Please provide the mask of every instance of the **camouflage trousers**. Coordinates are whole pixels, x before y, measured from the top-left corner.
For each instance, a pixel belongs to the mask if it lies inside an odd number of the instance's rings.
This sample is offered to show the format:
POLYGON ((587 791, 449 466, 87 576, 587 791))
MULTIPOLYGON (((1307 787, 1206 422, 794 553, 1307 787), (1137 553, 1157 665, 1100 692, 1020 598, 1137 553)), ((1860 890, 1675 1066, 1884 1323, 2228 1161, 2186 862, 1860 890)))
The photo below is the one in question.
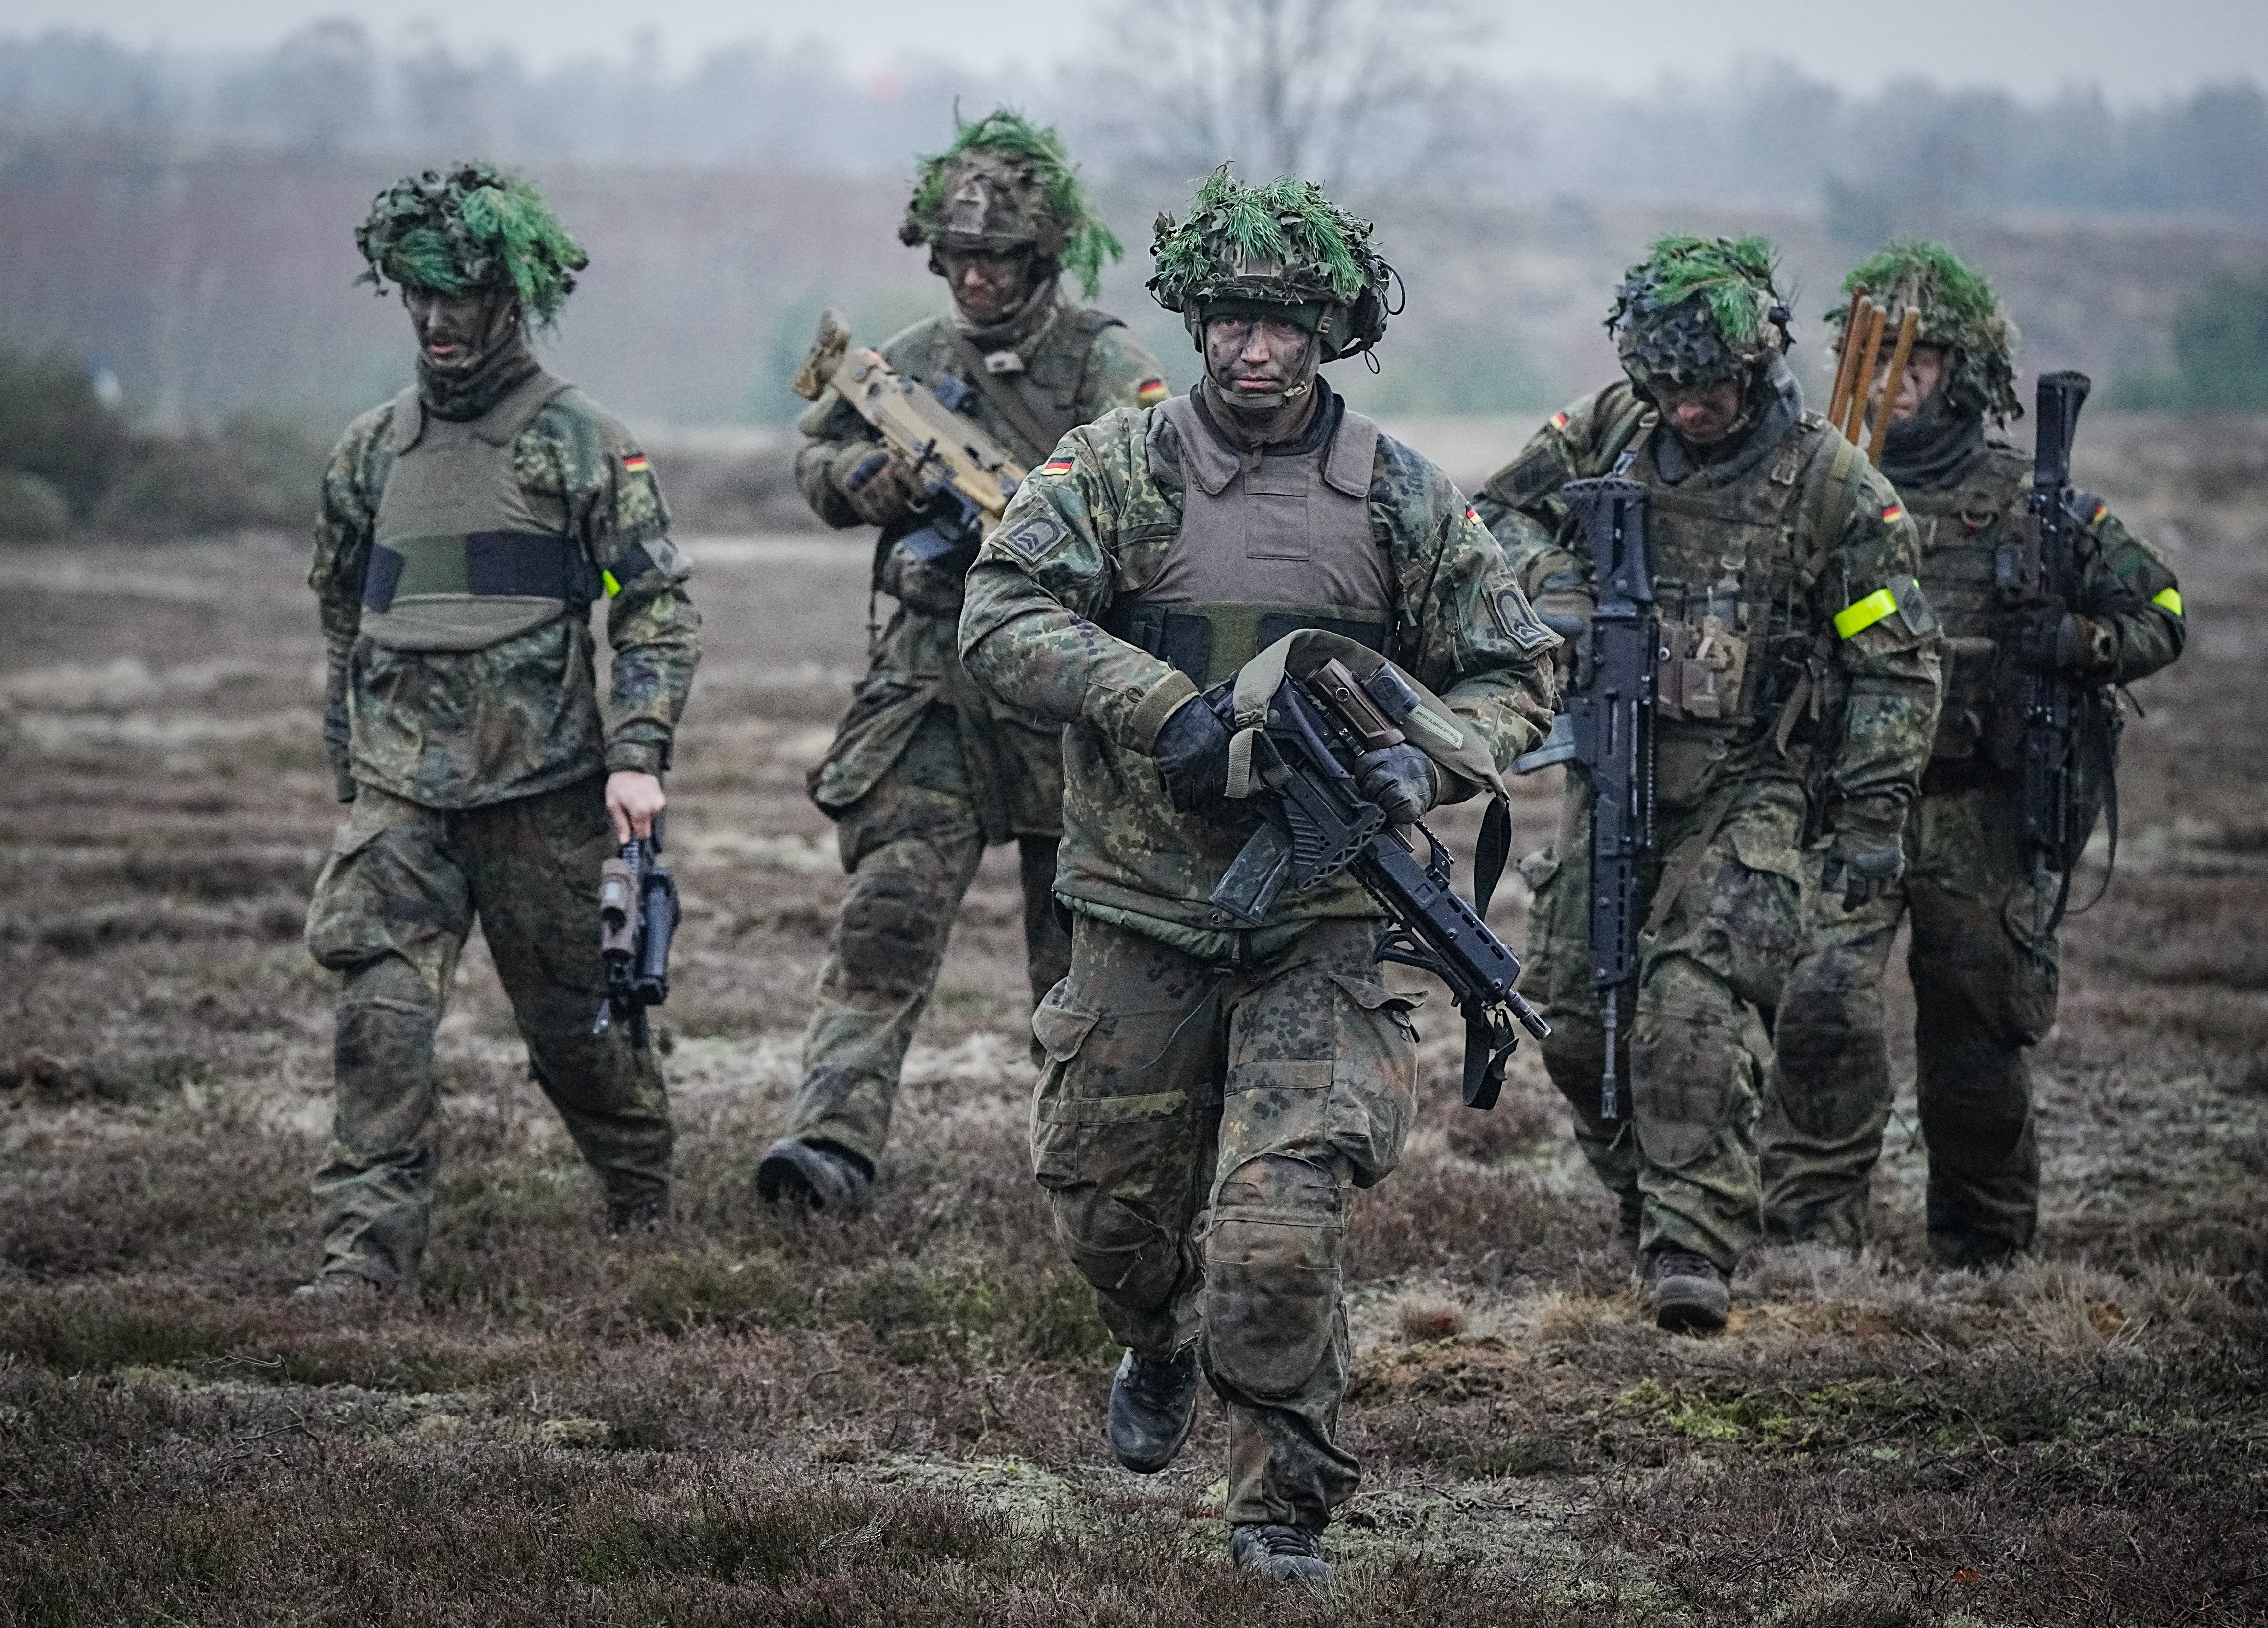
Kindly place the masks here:
POLYGON ((621 1026, 597 1038, 590 1034, 601 980, 594 897, 600 864, 615 851, 600 777, 553 792, 464 811, 436 810, 364 785, 317 880, 306 928, 307 948, 322 966, 344 974, 334 1049, 337 1097, 333 1134, 313 1188, 325 1207, 325 1271, 351 1271, 385 1285, 413 1278, 427 1239, 438 1158, 434 1041, 462 947, 477 917, 527 1049, 531 1068, 614 1204, 634 1204, 667 1192, 674 1137, 662 1080, 652 1052, 636 1050, 621 1026))
POLYGON ((1918 1114, 1928 1160, 1926 1223, 1932 1253, 1943 1263, 1967 1266, 2006 1258, 2029 1247, 2036 1227, 2040 1171, 2026 1052, 2053 1024, 2059 984, 2054 938, 2042 930, 2054 895, 2036 888, 2022 850, 2018 787, 2006 776, 1979 785, 1924 793, 1905 826, 1907 867, 1899 885, 1872 903, 1845 913, 1833 898, 1811 901, 1812 942, 1792 976, 1777 1020, 1778 1078, 1766 1106, 1763 1149, 1766 1228, 1776 1237, 1822 1241, 1855 1251, 1864 1245, 1870 1174, 1879 1156, 1894 1092, 1886 1047, 1882 979, 1900 922, 1912 924, 1908 965, 1915 995, 1918 1114))
POLYGON ((1640 1212, 1640 1249, 1669 1245, 1701 1253, 1728 1271, 1761 1235, 1756 1123, 1769 1047, 1765 1020, 1801 947, 1803 793, 1799 786, 1775 779, 1740 783, 1712 832, 1709 807, 1660 814, 1638 910, 1649 913, 1664 876, 1685 878, 1657 933, 1643 942, 1636 989, 1618 992, 1617 1072, 1626 1118, 1609 1123, 1598 1114, 1606 1053, 1602 1004, 1589 972, 1588 792, 1572 776, 1557 844, 1521 864, 1535 893, 1524 988, 1549 1018, 1554 1033, 1543 1045, 1548 1073, 1572 1107, 1577 1142, 1608 1188, 1640 1212))
POLYGON ((1142 934, 1081 915, 1075 920, 1071 973, 1035 1011, 1033 1030, 1050 1059, 1035 1096, 1031 1136, 1034 1167, 1072 1263, 1095 1290, 1103 1317, 1118 1340, 1145 1356, 1163 1358, 1197 1338, 1204 1371, 1229 1415, 1229 1521, 1300 1523, 1319 1529, 1358 1485, 1359 1462, 1334 1440, 1350 1365, 1340 1255, 1353 1190, 1371 1186, 1395 1167, 1416 1111, 1413 998, 1387 991, 1373 958, 1378 924, 1364 918, 1320 921, 1274 960, 1246 969, 1198 960, 1142 934))
MULTIPOLYGON (((785 1135, 836 1145, 876 1166, 886 1145, 904 1057, 935 987, 952 927, 988 843, 955 729, 942 709, 932 709, 891 769, 837 821, 838 846, 850 883, 817 983, 815 1004, 802 1042, 803 1076, 785 1135)), ((1053 837, 1018 837, 1027 974, 1035 1004, 1064 975, 1071 943, 1051 898, 1058 842, 1053 837)))

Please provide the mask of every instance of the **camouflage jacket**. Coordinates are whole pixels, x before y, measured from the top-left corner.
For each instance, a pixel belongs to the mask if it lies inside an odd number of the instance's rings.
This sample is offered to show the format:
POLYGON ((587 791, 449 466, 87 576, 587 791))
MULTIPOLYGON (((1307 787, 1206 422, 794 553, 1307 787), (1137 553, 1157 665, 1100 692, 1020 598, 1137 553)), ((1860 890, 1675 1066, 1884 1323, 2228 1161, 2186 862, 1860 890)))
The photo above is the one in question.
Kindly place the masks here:
POLYGON ((1659 615, 1696 630, 1712 614, 1746 643, 1745 669, 1732 681, 1719 718, 1656 716, 1656 795, 1670 808, 1697 806, 1718 788, 1754 777, 1792 779, 1808 785, 1828 825, 1859 804, 1872 819, 1895 822, 1916 792, 1939 715, 1940 637, 1918 577, 1918 537, 1894 490, 1820 416, 1795 409, 1779 439, 1747 469, 1720 480, 1706 466, 1670 482, 1657 461, 1667 432, 1627 383, 1616 383, 1555 415, 1512 462, 1491 477, 1476 508, 1503 541, 1528 593, 1591 591, 1593 562, 1576 554, 1560 490, 1567 482, 1619 472, 1654 493, 1649 523, 1659 615))
POLYGON ((483 649, 464 652, 391 650, 361 636, 362 589, 380 497, 394 460, 396 402, 357 418, 334 451, 323 478, 310 583, 318 596, 328 659, 324 740, 344 799, 362 783, 433 808, 465 808, 536 794, 605 770, 662 771, 698 659, 700 620, 684 588, 690 570, 666 535, 667 514, 657 481, 630 431, 571 389, 545 406, 511 446, 514 474, 534 514, 557 517, 562 531, 581 543, 608 585, 607 635, 613 652, 607 721, 602 722, 589 618, 568 615, 483 649))
MULTIPOLYGON (((2020 674, 2002 644, 2009 626, 1994 584, 1997 551, 2025 510, 2032 477, 2031 458, 1998 438, 1988 440, 1944 483, 1926 487, 1910 483, 1898 489, 1919 530, 1922 581, 1947 635, 1945 697, 1932 756, 1941 762, 1984 759, 2005 771, 2021 768, 2020 674)), ((2084 491, 2078 495, 2080 586, 2071 608, 2081 616, 2081 677, 2105 684, 2130 681, 2169 665, 2181 654, 2185 634, 2178 583, 2164 558, 2130 532, 2100 499, 2084 491)))
MULTIPOLYGON (((1074 908, 1152 933, 1200 956, 1228 955, 1236 941, 1206 899, 1255 824, 1253 814, 1180 815, 1168 804, 1148 753, 1160 726, 1196 688, 1182 673, 1098 626, 1119 598, 1138 593, 1160 568, 1181 528, 1186 486, 1179 433, 1161 410, 1117 411, 1068 436, 1020 490, 968 575, 960 645, 973 677, 1009 704, 1067 725, 1064 836, 1056 891, 1074 908)), ((1368 497, 1371 529, 1388 562, 1394 601, 1388 653, 1472 722, 1501 766, 1538 740, 1550 717, 1550 652, 1557 640, 1535 619, 1502 549, 1438 468, 1394 438, 1379 436, 1368 497)), ((1376 905, 1344 877, 1336 884, 1284 898, 1261 932, 1264 939, 1317 917, 1375 915, 1376 905)))
MULTIPOLYGON (((810 777, 813 799, 832 815, 863 798, 897 760, 930 705, 941 702, 953 709, 988 837, 1055 834, 1060 829, 1061 752, 1058 729, 1017 718, 969 685, 954 645, 961 588, 907 562, 891 546, 921 519, 912 515, 879 533, 873 588, 899 601, 870 652, 870 665, 827 757, 810 777)), ((1117 409, 1163 398, 1167 389, 1158 362, 1123 323, 1058 296, 1053 319, 1016 348, 1026 362, 1023 373, 992 377, 993 386, 1012 392, 1049 438, 1041 446, 1008 417, 978 383, 946 317, 909 327, 879 348, 887 361, 903 376, 932 386, 947 378, 968 387, 961 409, 1027 468, 1036 465, 1064 431, 1117 409)), ((816 514, 833 527, 863 525, 834 483, 846 446, 880 445, 880 433, 829 389, 798 421, 806 439, 794 465, 799 489, 816 514)))

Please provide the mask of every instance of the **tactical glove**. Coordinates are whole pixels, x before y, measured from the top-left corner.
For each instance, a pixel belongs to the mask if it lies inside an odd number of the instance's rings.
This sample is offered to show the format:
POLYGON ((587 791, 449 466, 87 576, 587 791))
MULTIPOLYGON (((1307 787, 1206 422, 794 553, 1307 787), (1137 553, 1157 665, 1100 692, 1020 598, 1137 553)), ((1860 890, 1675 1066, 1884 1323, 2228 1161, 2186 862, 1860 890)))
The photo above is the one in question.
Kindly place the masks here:
POLYGON ((1226 799, 1230 733, 1204 696, 1196 696, 1182 704, 1168 717, 1152 742, 1152 756, 1169 802, 1177 812, 1187 814, 1208 809, 1226 799))
POLYGON ((933 615, 958 615, 965 598, 964 577, 957 570, 917 557, 901 542, 891 549, 877 578, 877 586, 909 609, 933 615))
POLYGON ((2050 603, 2024 613, 2015 623, 2009 638, 2011 652, 2019 664, 2030 671, 2077 675, 2107 664, 2107 632, 2099 622, 2050 603))
POLYGON ((913 505, 916 494, 899 461, 887 451, 862 441, 849 446, 833 460, 829 479, 861 520, 875 526, 888 526, 901 518, 913 505))
POLYGON ((1840 887, 1842 909, 1852 911, 1878 897, 1897 880, 1904 870, 1903 811, 1889 812, 1860 806, 1844 809, 1822 864, 1821 884, 1830 894, 1840 887))
POLYGON ((1421 749, 1406 742, 1366 753, 1358 761, 1358 783, 1364 795, 1384 809, 1388 820, 1395 824, 1410 824, 1419 819, 1439 801, 1440 784, 1432 761, 1421 749))

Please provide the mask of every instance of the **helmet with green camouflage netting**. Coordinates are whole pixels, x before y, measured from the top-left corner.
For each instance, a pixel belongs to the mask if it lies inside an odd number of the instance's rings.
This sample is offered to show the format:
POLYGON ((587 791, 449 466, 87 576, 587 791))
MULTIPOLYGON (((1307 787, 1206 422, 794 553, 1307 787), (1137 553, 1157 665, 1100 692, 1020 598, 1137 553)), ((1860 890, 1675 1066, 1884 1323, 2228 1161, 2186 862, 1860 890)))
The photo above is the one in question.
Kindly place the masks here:
MULTIPOLYGON (((1842 283, 1845 296, 1863 286, 1875 301, 1887 308, 1886 331, 1895 332, 1908 308, 1918 312, 1916 343, 1944 347, 1949 353, 1944 388, 1948 404, 1961 416, 1990 416, 2001 423, 2023 415, 2015 384, 2014 355, 2018 336, 2014 325, 2000 312, 1993 289, 1945 246, 1920 240, 1894 241, 1854 269, 1842 283)), ((1848 320, 1847 302, 1828 319, 1838 328, 1848 320)))
POLYGON ((1666 379, 1683 386, 1706 385, 1744 377, 1786 347, 1788 311, 1775 284, 1775 252, 1767 239, 1753 236, 1734 239, 1670 235, 1654 240, 1645 260, 1628 269, 1606 322, 1627 375, 1643 394, 1653 379, 1666 379))
POLYGON ((1044 262, 1078 275, 1086 298, 1099 294, 1101 265, 1123 254, 1123 246, 1090 206, 1067 153, 1053 129, 1036 127, 1012 110, 1002 107, 969 124, 956 119, 956 138, 944 152, 924 158, 899 234, 903 243, 968 251, 1001 251, 1029 247, 1044 262))
POLYGON ((1372 225, 1331 203, 1314 184, 1289 177, 1249 188, 1232 179, 1225 164, 1206 180, 1191 202, 1184 223, 1160 215, 1152 246, 1155 271, 1146 284, 1164 308, 1178 313, 1202 346, 1201 324, 1211 317, 1257 312, 1289 320, 1318 335, 1324 361, 1368 350, 1383 335, 1388 314, 1387 292, 1396 274, 1371 246, 1372 225))
POLYGON ((398 284, 447 296, 494 289, 516 292, 529 324, 541 329, 550 325, 589 259, 532 186, 486 163, 468 162, 404 178, 378 195, 355 239, 368 265, 357 282, 398 284))

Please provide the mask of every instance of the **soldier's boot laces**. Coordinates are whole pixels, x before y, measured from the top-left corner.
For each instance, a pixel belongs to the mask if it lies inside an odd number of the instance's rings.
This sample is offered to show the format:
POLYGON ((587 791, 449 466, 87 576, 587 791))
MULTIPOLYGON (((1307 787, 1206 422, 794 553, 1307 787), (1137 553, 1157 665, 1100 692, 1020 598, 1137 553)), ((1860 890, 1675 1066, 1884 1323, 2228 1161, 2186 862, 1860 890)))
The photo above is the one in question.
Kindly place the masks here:
POLYGON ((631 1198, 608 1200, 606 1210, 605 1228, 609 1241, 620 1241, 632 1234, 655 1234, 669 1231, 674 1216, 670 1195, 666 1190, 631 1198))
POLYGON ((1727 1276, 1712 1261, 1695 1252, 1670 1246, 1655 1249, 1651 1259, 1656 1325, 1665 1331, 1700 1335, 1721 1332, 1728 1322, 1730 1298, 1727 1276))
POLYGON ((835 1146, 786 1137, 769 1146, 756 1168, 755 1185, 758 1197, 768 1204, 791 1203, 815 1210, 855 1208, 864 1201, 872 1183, 872 1172, 863 1160, 835 1146))
POLYGON ((291 1290, 289 1300, 294 1307, 320 1311, 344 1310, 374 1303, 385 1292, 379 1284, 361 1273, 350 1271, 328 1271, 291 1290))
POLYGON ((1247 1523, 1232 1526, 1229 1554, 1235 1567, 1273 1581, 1298 1584, 1319 1584, 1328 1580, 1330 1569, 1322 1557, 1320 1535, 1301 1526, 1275 1523, 1247 1523))
POLYGON ((1153 1474, 1167 1469, 1185 1442, 1194 1422, 1200 1376, 1196 1346, 1193 1342, 1163 1360, 1145 1359, 1128 1349, 1114 1378, 1106 1416, 1105 1436, 1121 1465, 1137 1473, 1153 1474))

